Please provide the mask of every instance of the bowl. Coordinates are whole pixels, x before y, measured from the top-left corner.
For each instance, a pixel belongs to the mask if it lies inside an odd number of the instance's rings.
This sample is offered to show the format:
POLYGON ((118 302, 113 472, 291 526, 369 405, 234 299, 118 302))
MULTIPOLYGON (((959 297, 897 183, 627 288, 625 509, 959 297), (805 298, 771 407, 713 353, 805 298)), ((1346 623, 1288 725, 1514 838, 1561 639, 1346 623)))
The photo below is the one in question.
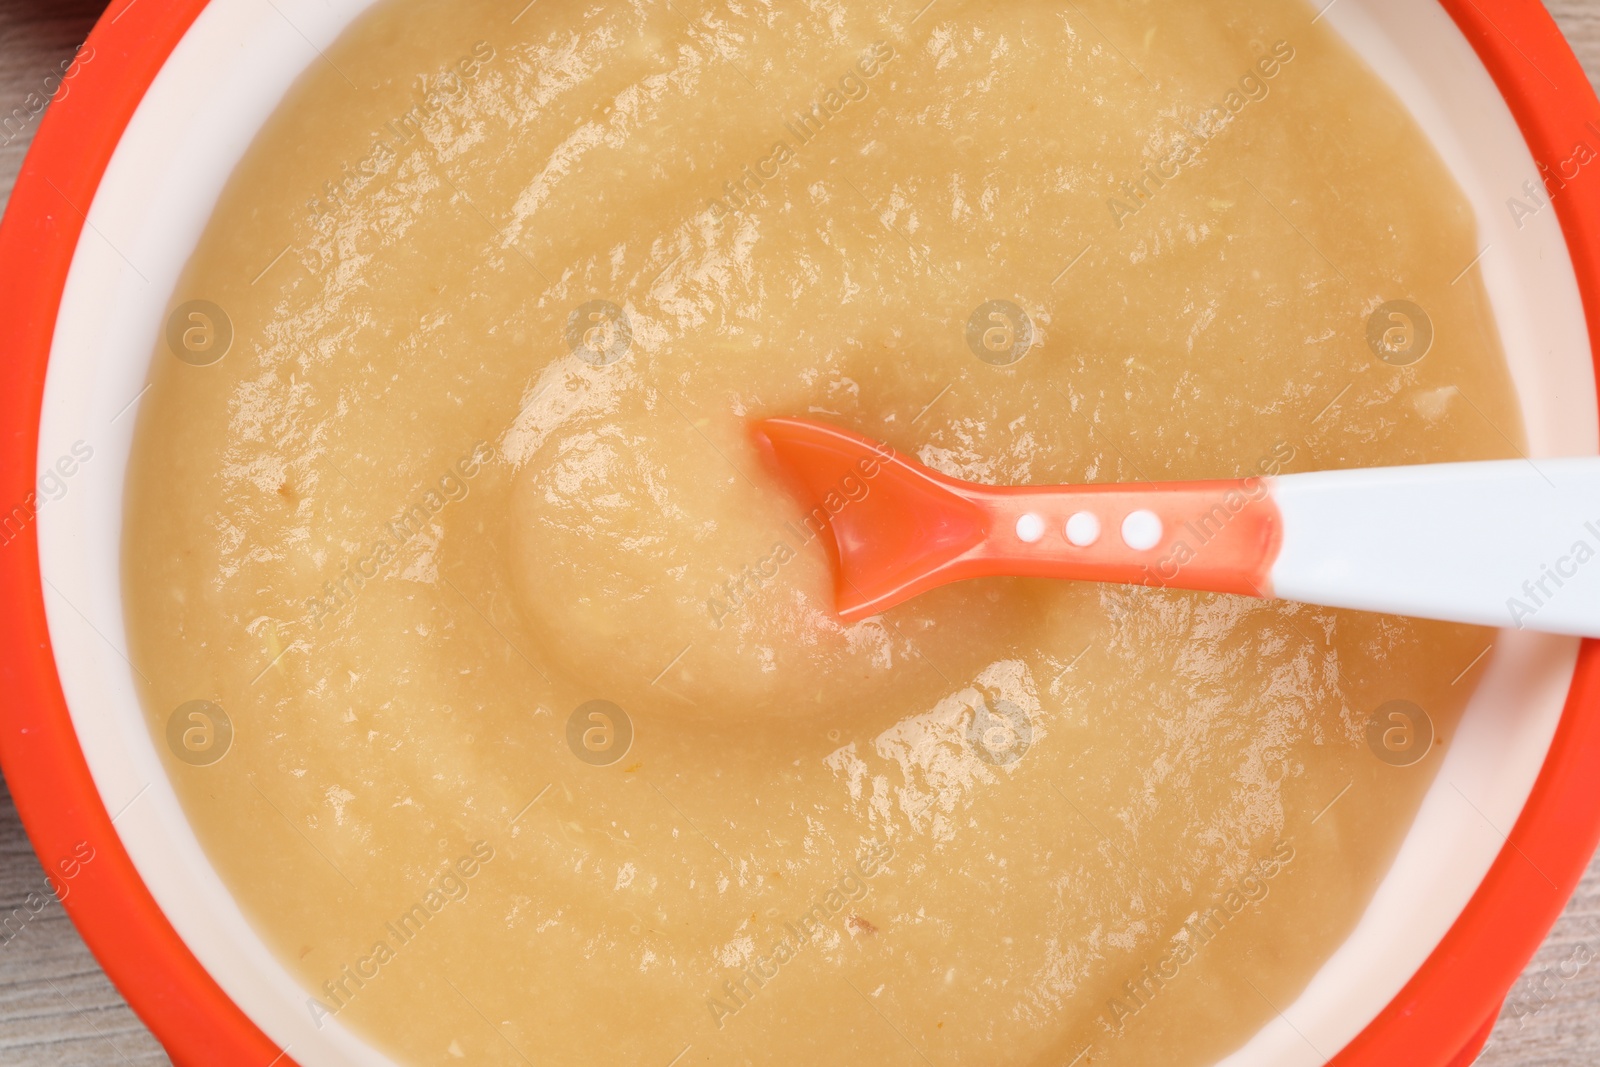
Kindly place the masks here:
MULTIPOLYGON (((13 697, 0 723, 0 759, 26 827, 72 918, 111 977, 179 1064, 390 1065, 390 1060, 332 1019, 319 1026, 302 990, 253 931, 196 841, 165 773, 136 695, 120 600, 123 487, 138 406, 168 299, 228 176, 288 88, 371 0, 126 0, 113 4, 90 37, 93 58, 43 122, 0 227, 0 333, 8 353, 0 409, 0 593, 7 605, 0 670, 13 697)), ((1356 928, 1297 999, 1220 1067, 1464 1065, 1482 1048, 1504 996, 1574 890, 1600 834, 1600 644, 1506 630, 1464 672, 1478 687, 1394 863, 1356 928)), ((1478 217, 1483 273, 1528 428, 1530 457, 1597 454, 1600 426, 1592 336, 1600 327, 1600 166, 1600 101, 1539 0, 1337 0, 1306 15, 1343 35, 1406 104, 1460 184, 1478 217)))

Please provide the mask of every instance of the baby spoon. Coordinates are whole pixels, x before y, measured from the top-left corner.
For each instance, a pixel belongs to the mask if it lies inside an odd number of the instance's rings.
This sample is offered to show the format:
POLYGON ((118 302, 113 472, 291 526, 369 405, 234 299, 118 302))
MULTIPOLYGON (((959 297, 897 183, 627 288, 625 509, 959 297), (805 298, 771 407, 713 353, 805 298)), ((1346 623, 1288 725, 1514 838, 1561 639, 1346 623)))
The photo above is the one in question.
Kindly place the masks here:
POLYGON ((947 477, 863 435, 811 420, 775 417, 755 424, 754 436, 792 483, 808 512, 805 521, 834 557, 836 610, 846 622, 863 619, 945 583, 977 577, 1008 575, 1096 581, 1240 594, 1483 625, 1600 637, 1600 457, 1472 462, 1303 473, 1214 481, 1043 486, 988 486, 947 477))

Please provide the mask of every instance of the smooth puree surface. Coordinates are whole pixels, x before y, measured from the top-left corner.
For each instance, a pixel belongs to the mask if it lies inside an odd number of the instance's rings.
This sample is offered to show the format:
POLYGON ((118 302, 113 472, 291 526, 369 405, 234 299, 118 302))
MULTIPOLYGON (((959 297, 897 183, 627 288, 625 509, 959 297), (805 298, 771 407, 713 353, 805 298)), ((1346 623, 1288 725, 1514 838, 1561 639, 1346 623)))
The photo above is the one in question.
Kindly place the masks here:
POLYGON ((948 586, 852 627, 832 615, 828 558, 747 436, 754 418, 805 414, 860 430, 955 476, 999 484, 1185 479, 1516 455, 1523 431, 1483 285, 1471 210, 1416 124, 1308 5, 1287 0, 873 5, 385 0, 310 66, 233 176, 179 288, 141 410, 128 499, 125 568, 131 651, 157 739, 202 845, 254 924, 304 986, 312 1018, 350 1028, 403 1064, 1212 1065, 1294 1000, 1359 918, 1435 771, 1493 636, 1484 630, 1235 597, 1019 579, 948 586))

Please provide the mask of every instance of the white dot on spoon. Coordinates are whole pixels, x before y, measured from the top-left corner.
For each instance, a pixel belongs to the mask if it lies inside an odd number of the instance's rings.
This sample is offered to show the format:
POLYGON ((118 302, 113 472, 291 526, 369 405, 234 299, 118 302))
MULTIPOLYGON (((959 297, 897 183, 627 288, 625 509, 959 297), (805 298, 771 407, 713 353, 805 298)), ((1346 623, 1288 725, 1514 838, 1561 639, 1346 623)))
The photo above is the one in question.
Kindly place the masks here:
POLYGON ((1044 534, 1046 525, 1042 517, 1033 513, 1026 513, 1017 520, 1016 529, 1017 536, 1021 541, 1031 544, 1040 540, 1044 534))
POLYGON ((1099 518, 1092 512, 1080 511, 1069 517, 1065 527, 1066 536, 1070 543, 1078 547, 1089 547, 1099 540, 1101 532, 1101 524, 1099 518))
POLYGON ((1153 548, 1160 543, 1163 533, 1163 526, 1159 517, 1153 512, 1146 510, 1139 510, 1131 513, 1124 519, 1121 531, 1123 540, 1130 548, 1141 551, 1153 548))

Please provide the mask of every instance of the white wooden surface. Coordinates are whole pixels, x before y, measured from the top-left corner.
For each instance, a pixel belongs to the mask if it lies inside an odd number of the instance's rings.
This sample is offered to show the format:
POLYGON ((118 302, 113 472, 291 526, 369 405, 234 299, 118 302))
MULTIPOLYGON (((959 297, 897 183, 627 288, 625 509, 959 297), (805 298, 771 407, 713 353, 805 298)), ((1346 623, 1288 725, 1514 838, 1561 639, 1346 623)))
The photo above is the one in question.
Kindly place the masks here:
MULTIPOLYGON (((153 1067, 169 1061, 107 980, 58 906, 52 904, 8 943, 0 945, 0 1067, 153 1067)), ((1600 1062, 1600 864, 1596 862, 1552 934, 1512 994, 1480 1067, 1593 1067, 1600 1062)), ((45 76, 78 45, 103 5, 93 0, 0 0, 0 120, 42 88, 45 76)), ((8 914, 43 884, 44 875, 19 825, 9 794, 0 786, 0 917, 8 914)), ((1600 0, 1546 0, 1582 59, 1592 81, 1600 83, 1600 0)), ((0 203, 8 196, 36 121, 0 148, 0 203)))

